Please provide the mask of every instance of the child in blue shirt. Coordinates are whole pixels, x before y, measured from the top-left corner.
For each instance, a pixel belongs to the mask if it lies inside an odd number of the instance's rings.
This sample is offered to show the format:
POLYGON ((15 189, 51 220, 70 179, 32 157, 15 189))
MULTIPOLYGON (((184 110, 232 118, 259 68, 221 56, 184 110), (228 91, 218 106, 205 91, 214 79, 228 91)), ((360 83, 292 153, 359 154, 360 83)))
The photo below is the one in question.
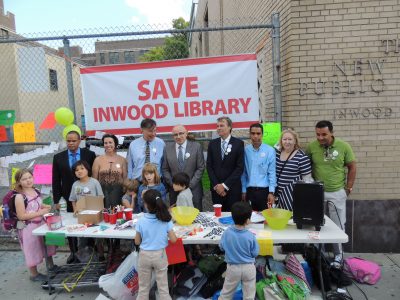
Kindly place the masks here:
POLYGON ((254 300, 256 291, 256 277, 255 258, 259 252, 259 247, 254 234, 244 228, 250 221, 252 210, 249 204, 245 202, 236 202, 231 209, 232 217, 234 221, 235 225, 228 228, 222 235, 220 243, 220 247, 225 253, 225 260, 227 264, 227 269, 224 284, 219 298, 220 300, 231 299, 240 281, 242 283, 243 300, 250 299, 254 300))
POLYGON ((162 200, 165 202, 166 200, 166 191, 165 187, 161 181, 161 177, 157 170, 157 165, 150 163, 146 163, 142 170, 142 183, 139 187, 137 195, 138 201, 139 210, 145 212, 146 212, 143 202, 143 196, 146 191, 151 190, 156 190, 160 192, 162 200))
POLYGON ((162 200, 160 192, 156 190, 149 190, 143 195, 144 205, 147 212, 143 217, 139 219, 136 225, 136 229, 135 244, 140 246, 138 269, 139 283, 139 290, 137 300, 145 300, 149 299, 149 293, 151 285, 151 278, 152 270, 155 271, 157 286, 159 294, 161 300, 170 300, 171 298, 169 294, 167 273, 168 269, 168 262, 165 250, 168 244, 168 237, 172 244, 176 242, 177 238, 173 230, 173 225, 171 216, 166 205, 162 200))

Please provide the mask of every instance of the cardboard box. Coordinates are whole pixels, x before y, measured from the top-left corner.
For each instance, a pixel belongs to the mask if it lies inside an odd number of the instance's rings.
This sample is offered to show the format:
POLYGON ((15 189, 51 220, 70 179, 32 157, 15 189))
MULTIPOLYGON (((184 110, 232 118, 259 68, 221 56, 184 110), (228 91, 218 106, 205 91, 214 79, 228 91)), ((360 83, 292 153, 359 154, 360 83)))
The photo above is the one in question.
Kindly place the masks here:
POLYGON ((102 211, 104 208, 104 196, 84 196, 77 201, 76 206, 78 213, 77 218, 79 224, 89 223, 90 224, 97 224, 102 221, 102 211))

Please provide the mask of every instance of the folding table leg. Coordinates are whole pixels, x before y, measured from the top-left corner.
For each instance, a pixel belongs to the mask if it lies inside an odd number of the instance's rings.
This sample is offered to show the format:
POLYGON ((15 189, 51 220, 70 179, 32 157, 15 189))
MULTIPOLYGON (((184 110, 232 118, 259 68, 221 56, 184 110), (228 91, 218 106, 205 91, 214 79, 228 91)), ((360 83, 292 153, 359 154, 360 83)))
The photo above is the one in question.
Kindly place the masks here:
POLYGON ((53 294, 52 293, 52 289, 51 285, 50 276, 48 258, 48 254, 47 247, 45 241, 45 236, 43 236, 44 249, 45 259, 45 263, 47 274, 47 279, 49 291, 49 295, 53 294))
POLYGON ((320 284, 321 288, 322 299, 326 300, 326 293, 325 293, 323 277, 322 272, 322 264, 321 259, 322 247, 322 243, 318 244, 317 258, 318 266, 318 271, 320 280, 320 284))

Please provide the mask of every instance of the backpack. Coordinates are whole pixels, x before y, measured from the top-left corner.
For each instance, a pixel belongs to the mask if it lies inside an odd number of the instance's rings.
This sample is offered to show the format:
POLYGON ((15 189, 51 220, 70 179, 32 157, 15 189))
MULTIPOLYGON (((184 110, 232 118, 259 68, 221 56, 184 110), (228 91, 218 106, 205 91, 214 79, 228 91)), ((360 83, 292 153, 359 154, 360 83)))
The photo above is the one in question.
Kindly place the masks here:
MULTIPOLYGON (((15 202, 15 198, 17 194, 20 194, 15 190, 11 190, 7 192, 7 193, 3 198, 3 203, 2 201, 3 208, 6 204, 9 208, 9 216, 7 219, 3 214, 3 229, 6 231, 11 231, 16 229, 16 227, 18 220, 16 212, 15 202)), ((27 195, 21 194, 23 196, 25 208, 27 207, 28 201, 28 200, 26 196, 27 195)), ((35 188, 36 193, 38 198, 40 195, 40 191, 35 188)))
POLYGON ((370 284, 372 285, 378 282, 381 276, 381 271, 379 265, 374 262, 355 257, 351 257, 344 260, 344 270, 346 274, 352 278, 354 278, 357 282, 370 284))

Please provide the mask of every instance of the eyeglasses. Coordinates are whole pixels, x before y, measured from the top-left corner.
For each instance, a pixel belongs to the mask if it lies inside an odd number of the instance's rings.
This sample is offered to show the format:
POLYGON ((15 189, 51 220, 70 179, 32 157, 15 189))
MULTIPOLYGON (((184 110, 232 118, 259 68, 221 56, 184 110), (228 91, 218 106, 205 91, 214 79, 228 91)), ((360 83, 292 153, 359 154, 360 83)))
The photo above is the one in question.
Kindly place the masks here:
POLYGON ((180 132, 178 133, 174 133, 173 136, 174 137, 182 136, 185 135, 185 132, 180 132))

